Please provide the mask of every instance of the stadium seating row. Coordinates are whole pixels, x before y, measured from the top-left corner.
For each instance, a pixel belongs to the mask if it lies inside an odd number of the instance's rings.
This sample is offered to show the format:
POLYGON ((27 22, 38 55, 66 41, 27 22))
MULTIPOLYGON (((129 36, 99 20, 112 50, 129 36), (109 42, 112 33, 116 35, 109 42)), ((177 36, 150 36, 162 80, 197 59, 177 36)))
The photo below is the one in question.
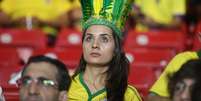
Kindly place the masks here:
MULTIPOLYGON (((79 61, 79 59, 82 53, 81 46, 82 48, 82 37, 81 32, 71 29, 66 28, 62 29, 57 38, 56 44, 54 48, 47 47, 47 38, 45 33, 37 29, 33 30, 17 29, 0 29, 0 84, 3 88, 6 101, 19 101, 18 88, 16 85, 16 80, 19 76, 20 71, 24 64, 30 56, 35 55, 41 55, 41 54, 55 58, 57 58, 65 63, 71 71, 75 70, 79 61)), ((125 41, 125 45, 124 49, 127 57, 131 63, 130 68, 131 66, 129 77, 129 84, 136 86, 142 96, 147 96, 148 90, 161 72, 173 56, 177 53, 185 50, 186 41, 188 38, 184 33, 177 31, 166 31, 162 30, 158 31, 154 30, 147 32, 138 32, 134 31, 129 31, 125 41)), ((196 29, 195 35, 193 41, 193 50, 200 49, 199 38, 196 36, 200 36, 201 32, 201 23, 196 29)))
MULTIPOLYGON (((186 34, 181 31, 161 30, 151 30, 147 32, 137 32, 134 30, 130 30, 127 35, 125 39, 125 46, 126 48, 130 47, 135 48, 168 48, 173 49, 177 52, 185 51, 185 47, 187 43, 188 38, 186 34)), ((36 48, 46 48, 47 46, 47 40, 46 33, 45 33, 38 29, 29 30, 23 29, 0 29, 0 47, 27 47, 35 49, 36 48)), ((55 46, 56 47, 79 48, 81 48, 82 34, 81 32, 74 29, 64 28, 59 32, 55 46)), ((197 36, 201 31, 200 24, 197 28, 193 44, 193 49, 198 49, 200 46, 196 43, 198 43, 197 36)))

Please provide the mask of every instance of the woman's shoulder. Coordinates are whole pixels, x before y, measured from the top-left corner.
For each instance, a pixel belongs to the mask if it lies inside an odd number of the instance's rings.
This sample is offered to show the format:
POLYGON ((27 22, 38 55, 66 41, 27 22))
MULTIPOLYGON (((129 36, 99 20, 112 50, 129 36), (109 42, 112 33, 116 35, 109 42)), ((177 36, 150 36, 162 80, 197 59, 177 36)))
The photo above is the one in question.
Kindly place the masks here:
POLYGON ((82 86, 79 75, 76 75, 76 76, 72 78, 72 81, 69 89, 67 94, 70 101, 73 100, 78 99, 76 100, 84 99, 82 98, 87 99, 88 95, 87 91, 85 90, 84 86, 82 86))
POLYGON ((125 101, 142 101, 142 100, 136 88, 130 85, 129 84, 125 93, 125 101))
POLYGON ((83 88, 81 83, 80 76, 79 74, 74 77, 72 77, 72 81, 70 86, 69 91, 74 91, 79 89, 77 88, 82 89, 83 88))
POLYGON ((71 86, 80 86, 81 84, 80 74, 75 75, 77 76, 71 77, 72 79, 71 86))

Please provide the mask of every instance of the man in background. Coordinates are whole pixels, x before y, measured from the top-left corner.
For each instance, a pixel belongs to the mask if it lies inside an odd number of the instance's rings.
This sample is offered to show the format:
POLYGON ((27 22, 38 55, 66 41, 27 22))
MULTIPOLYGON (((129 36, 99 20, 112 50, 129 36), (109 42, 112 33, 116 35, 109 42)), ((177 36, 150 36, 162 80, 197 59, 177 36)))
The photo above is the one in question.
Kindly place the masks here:
POLYGON ((28 62, 25 66, 22 72, 22 76, 20 80, 18 82, 20 88, 19 93, 20 97, 20 101, 66 101, 67 99, 67 92, 69 88, 71 81, 71 79, 69 75, 65 65, 61 62, 55 59, 43 56, 34 56, 36 57, 31 57, 28 62))

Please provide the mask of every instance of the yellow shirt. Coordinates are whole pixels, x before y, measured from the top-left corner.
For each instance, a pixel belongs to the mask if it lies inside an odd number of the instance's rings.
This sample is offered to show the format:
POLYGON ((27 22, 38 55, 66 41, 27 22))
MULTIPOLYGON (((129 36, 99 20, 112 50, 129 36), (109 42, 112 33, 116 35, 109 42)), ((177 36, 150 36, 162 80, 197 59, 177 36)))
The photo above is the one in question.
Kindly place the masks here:
MULTIPOLYGON (((172 23, 172 20, 175 15, 184 15, 186 11, 186 0, 135 0, 134 4, 138 7, 139 7, 139 8, 144 15, 152 19, 156 22, 162 24, 167 24, 172 23)), ((140 24, 137 24, 137 29, 139 25, 140 28, 140 24)))
MULTIPOLYGON (((65 13, 72 8, 74 8, 74 6, 81 6, 76 2, 72 2, 72 3, 68 0, 3 0, 1 4, 1 7, 2 11, 3 11, 9 15, 14 19, 17 19, 21 17, 25 17, 28 16, 32 17, 36 17, 41 20, 46 21, 50 21, 55 19, 64 13, 65 13)), ((77 1, 79 0, 74 0, 77 1)))
POLYGON ((179 70, 183 64, 192 59, 196 59, 199 58, 198 53, 194 52, 190 52, 190 51, 188 52, 184 52, 177 55, 172 59, 163 72, 159 78, 154 84, 151 88, 150 91, 151 92, 152 92, 164 97, 169 97, 168 88, 168 77, 167 77, 168 75, 173 73, 179 70))
MULTIPOLYGON (((82 73, 80 73, 80 74, 76 76, 74 80, 72 80, 71 86, 68 92, 68 101, 106 101, 106 89, 104 88, 100 90, 93 94, 90 91, 86 84, 84 83, 82 73)), ((142 101, 137 91, 134 87, 130 86, 128 86, 128 87, 125 94, 125 101, 142 101)))

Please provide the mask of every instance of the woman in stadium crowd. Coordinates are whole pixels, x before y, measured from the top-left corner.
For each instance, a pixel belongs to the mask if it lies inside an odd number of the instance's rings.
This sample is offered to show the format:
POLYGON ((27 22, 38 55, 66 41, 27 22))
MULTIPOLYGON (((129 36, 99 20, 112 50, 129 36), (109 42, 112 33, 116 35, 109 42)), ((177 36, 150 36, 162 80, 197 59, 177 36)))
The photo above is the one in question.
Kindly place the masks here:
POLYGON ((142 101, 136 89, 128 84, 129 61, 128 61, 122 48, 123 31, 123 27, 127 17, 127 15, 130 9, 131 0, 81 0, 82 9, 83 15, 83 36, 82 40, 83 44, 83 54, 81 57, 79 65, 73 77, 72 83, 68 93, 68 100, 91 101, 142 101))

